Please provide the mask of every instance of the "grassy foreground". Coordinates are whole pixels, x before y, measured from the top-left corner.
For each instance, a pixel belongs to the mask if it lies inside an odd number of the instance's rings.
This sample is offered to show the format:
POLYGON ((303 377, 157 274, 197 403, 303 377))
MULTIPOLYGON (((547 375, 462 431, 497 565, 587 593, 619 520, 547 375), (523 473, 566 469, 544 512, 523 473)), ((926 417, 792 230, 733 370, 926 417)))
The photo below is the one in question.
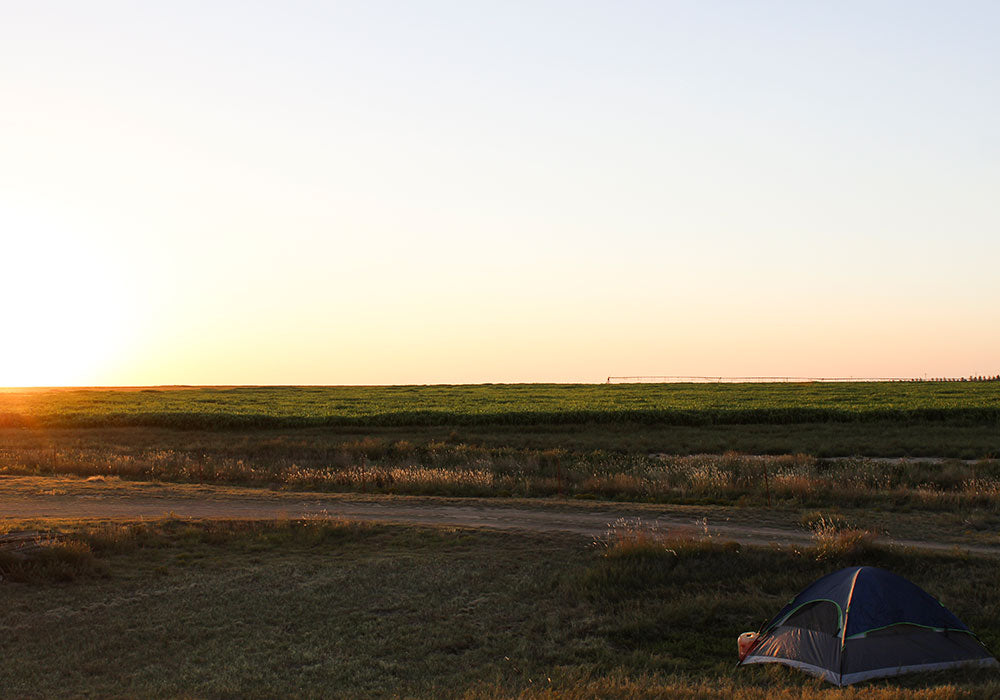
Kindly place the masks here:
POLYGON ((907 576, 936 595, 978 633, 989 648, 1000 647, 1000 606, 994 561, 959 556, 931 556, 881 550, 864 541, 832 539, 800 553, 658 536, 637 537, 625 529, 599 545, 574 538, 314 521, 271 524, 166 522, 125 525, 63 524, 68 540, 45 557, 26 563, 0 557, 4 603, 0 616, 0 676, 5 697, 121 696, 188 697, 521 697, 838 698, 989 698, 1000 693, 996 672, 959 672, 905 677, 841 691, 779 666, 734 669, 736 634, 757 627, 814 578, 845 565, 876 564, 907 576))
POLYGON ((0 426, 151 426, 189 428, 261 428, 334 426, 450 425, 537 425, 626 422, 686 426, 713 425, 941 421, 996 425, 1000 418, 1000 381, 975 382, 923 382, 768 384, 469 385, 334 387, 145 388, 133 390, 77 389, 6 391, 0 394, 0 426))

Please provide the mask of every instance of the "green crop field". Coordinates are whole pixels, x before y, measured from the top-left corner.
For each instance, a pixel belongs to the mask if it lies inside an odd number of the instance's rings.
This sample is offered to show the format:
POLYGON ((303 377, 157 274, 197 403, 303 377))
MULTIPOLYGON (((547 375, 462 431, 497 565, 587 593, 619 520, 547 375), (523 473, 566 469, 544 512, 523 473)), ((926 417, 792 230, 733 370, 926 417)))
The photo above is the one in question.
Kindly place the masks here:
POLYGON ((988 424, 1000 423, 1000 382, 861 382, 857 383, 759 384, 467 385, 445 386, 162 388, 129 390, 83 389, 8 391, 0 394, 0 425, 84 427, 113 426, 152 426, 186 428, 262 428, 326 426, 540 425, 625 422, 685 426, 758 424, 893 422, 925 421, 988 424))
POLYGON ((576 496, 636 500, 731 503, 785 501, 814 506, 832 500, 941 508, 977 503, 995 510, 1000 449, 1000 382, 896 383, 383 386, 379 387, 233 387, 9 390, 0 392, 0 474, 50 474, 277 485, 293 488, 440 495, 576 496), (816 459, 860 457, 933 458, 926 466, 850 461, 835 467, 816 459), (707 462, 662 457, 707 454, 720 456, 707 462), (773 455, 766 465, 732 455, 773 455), (940 465, 942 457, 977 462, 940 465))

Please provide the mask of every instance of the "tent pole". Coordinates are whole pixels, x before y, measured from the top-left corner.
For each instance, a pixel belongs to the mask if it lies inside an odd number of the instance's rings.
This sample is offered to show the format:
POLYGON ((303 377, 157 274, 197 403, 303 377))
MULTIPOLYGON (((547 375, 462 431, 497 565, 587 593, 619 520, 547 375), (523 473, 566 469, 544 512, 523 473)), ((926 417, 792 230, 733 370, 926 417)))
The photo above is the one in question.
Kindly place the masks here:
POLYGON ((839 664, 839 670, 838 685, 843 687, 843 676, 844 654, 846 646, 846 633, 853 595, 858 577, 863 567, 858 567, 851 582, 851 586, 845 607, 843 625, 841 632, 841 646, 839 664))

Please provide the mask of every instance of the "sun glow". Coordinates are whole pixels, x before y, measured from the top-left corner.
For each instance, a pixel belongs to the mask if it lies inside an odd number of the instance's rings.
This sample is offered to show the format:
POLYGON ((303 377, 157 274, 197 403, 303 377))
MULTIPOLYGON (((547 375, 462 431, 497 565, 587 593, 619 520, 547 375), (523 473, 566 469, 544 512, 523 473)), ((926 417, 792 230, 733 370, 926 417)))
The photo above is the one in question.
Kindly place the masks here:
POLYGON ((391 13, 380 2, 218 3, 123 3, 4 3, 0 32, 0 385, 369 384, 602 381, 609 375, 833 376, 967 376, 1000 372, 1000 214, 994 190, 1000 178, 996 36, 1000 4, 978 1, 959 14, 939 3, 908 13, 897 3, 782 3, 787 9, 763 12, 752 3, 587 3, 532 3, 530 14, 507 3, 394 3, 391 13))
POLYGON ((3 331, 0 335, 0 386, 47 386, 93 384, 100 383, 117 356, 127 335, 128 300, 110 250, 94 243, 95 239, 59 222, 15 211, 10 207, 0 207, 0 230, 4 231, 2 273, 0 277, 0 296, 4 301, 3 331))

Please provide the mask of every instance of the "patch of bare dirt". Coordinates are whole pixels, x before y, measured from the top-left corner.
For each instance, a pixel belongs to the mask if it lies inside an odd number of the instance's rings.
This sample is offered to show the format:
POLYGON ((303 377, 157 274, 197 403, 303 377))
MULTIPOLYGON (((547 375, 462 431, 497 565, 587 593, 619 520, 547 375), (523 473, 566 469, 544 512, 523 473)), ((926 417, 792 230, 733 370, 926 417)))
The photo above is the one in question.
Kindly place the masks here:
MULTIPOLYGON (((155 519, 165 517, 200 519, 289 519, 325 517, 352 520, 554 533, 568 533, 593 538, 605 535, 613 522, 624 517, 660 531, 671 530, 754 545, 800 546, 811 542, 812 533, 801 528, 732 520, 725 509, 683 511, 680 507, 634 507, 616 504, 574 505, 543 502, 511 504, 483 499, 470 499, 273 492, 249 488, 131 482, 112 480, 56 479, 44 477, 0 477, 0 522, 82 519, 109 520, 155 519)), ((889 545, 941 551, 963 550, 971 553, 1000 556, 1000 547, 977 544, 882 537, 880 541, 889 545)))

